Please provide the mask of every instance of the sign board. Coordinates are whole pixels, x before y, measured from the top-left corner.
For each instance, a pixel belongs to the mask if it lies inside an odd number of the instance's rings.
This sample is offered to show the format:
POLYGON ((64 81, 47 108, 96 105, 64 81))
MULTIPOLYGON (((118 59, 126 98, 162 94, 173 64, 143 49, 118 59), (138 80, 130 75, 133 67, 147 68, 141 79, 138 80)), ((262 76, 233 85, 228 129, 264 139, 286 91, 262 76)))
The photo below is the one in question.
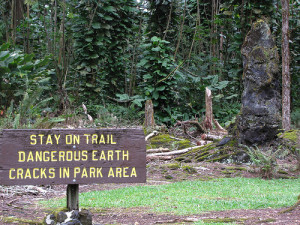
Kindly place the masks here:
POLYGON ((101 183, 139 183, 146 182, 146 147, 144 134, 142 129, 59 129, 40 129, 35 130, 3 130, 0 134, 0 184, 4 185, 51 184, 78 184, 101 183))

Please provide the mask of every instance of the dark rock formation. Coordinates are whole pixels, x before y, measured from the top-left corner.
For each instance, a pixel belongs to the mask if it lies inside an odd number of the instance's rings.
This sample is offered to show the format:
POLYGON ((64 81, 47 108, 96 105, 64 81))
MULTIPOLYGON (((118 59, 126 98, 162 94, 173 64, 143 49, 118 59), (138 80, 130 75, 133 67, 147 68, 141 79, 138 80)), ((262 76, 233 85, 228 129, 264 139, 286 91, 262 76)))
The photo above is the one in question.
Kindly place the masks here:
POLYGON ((82 209, 81 211, 75 210, 74 210, 70 212, 58 211, 60 212, 55 212, 52 214, 46 216, 44 222, 44 224, 51 225, 92 225, 92 219, 93 215, 90 211, 86 209, 82 209))
POLYGON ((79 216, 80 222, 84 225, 92 225, 92 219, 93 215, 89 210, 83 209, 79 212, 79 216))
POLYGON ((246 144, 258 144, 270 141, 275 138, 280 124, 280 110, 281 104, 279 80, 279 73, 278 66, 279 58, 276 46, 269 27, 267 23, 263 20, 259 20, 251 26, 252 28, 246 37, 241 50, 243 58, 243 80, 244 90, 242 96, 242 104, 241 113, 237 120, 238 136, 240 142, 246 144))

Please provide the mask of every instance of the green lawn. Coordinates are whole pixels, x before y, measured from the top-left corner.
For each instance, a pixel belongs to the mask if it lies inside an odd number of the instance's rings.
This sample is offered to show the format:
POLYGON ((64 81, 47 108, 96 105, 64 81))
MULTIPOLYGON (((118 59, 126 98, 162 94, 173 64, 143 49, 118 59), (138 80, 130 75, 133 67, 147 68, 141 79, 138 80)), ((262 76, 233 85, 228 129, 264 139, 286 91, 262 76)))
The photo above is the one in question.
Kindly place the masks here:
MULTIPOLYGON (((224 178, 207 181, 187 181, 174 183, 165 185, 153 186, 139 186, 123 188, 112 190, 87 192, 80 194, 79 201, 80 207, 89 208, 123 208, 140 207, 145 208, 145 210, 163 213, 173 213, 179 215, 199 214, 201 212, 215 210, 246 209, 254 209, 271 207, 276 208, 289 206, 296 202, 297 197, 300 192, 300 179, 290 179, 268 180, 244 178, 224 178)), ((51 207, 64 207, 66 203, 65 199, 50 200, 41 203, 51 207)))

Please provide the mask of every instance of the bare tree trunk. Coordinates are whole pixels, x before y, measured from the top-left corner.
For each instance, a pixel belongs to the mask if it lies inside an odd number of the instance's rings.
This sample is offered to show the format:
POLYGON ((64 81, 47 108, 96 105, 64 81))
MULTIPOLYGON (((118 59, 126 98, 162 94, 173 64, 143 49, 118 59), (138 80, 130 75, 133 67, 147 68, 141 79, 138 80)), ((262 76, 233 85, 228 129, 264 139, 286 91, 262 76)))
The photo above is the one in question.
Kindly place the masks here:
POLYGON ((12 0, 11 11, 11 38, 13 45, 15 44, 16 28, 16 22, 15 24, 16 18, 16 14, 15 10, 16 0, 12 0))
POLYGON ((211 90, 207 88, 206 87, 205 98, 206 110, 206 114, 204 124, 206 129, 208 129, 212 130, 212 122, 213 116, 212 101, 212 97, 211 90))
POLYGON ((131 68, 130 73, 129 89, 127 94, 130 96, 133 96, 134 94, 135 81, 136 81, 137 68, 136 63, 137 65, 137 47, 140 43, 141 37, 142 24, 143 20, 140 18, 139 28, 138 35, 138 40, 134 43, 133 52, 131 68))
MULTIPOLYGON (((216 37, 217 31, 217 26, 215 22, 215 18, 219 10, 219 1, 217 0, 212 0, 212 9, 211 22, 212 20, 211 26, 210 43, 210 54, 211 58, 215 58, 218 57, 217 46, 217 42, 216 44, 215 38, 217 41, 216 37)), ((216 68, 215 64, 211 64, 211 66, 210 71, 212 75, 216 74, 216 68)))
POLYGON ((289 29, 289 1, 287 0, 281 0, 282 8, 282 128, 285 130, 290 130, 291 128, 290 111, 290 91, 291 81, 289 67, 289 62, 290 58, 289 51, 289 33, 288 35, 289 29))
POLYGON ((176 59, 176 55, 178 51, 182 37, 183 29, 185 20, 186 6, 186 1, 188 0, 185 0, 185 4, 183 13, 183 17, 180 29, 180 31, 177 44, 174 55, 174 59, 176 59))
POLYGON ((29 22, 30 12, 30 6, 28 2, 27 5, 27 16, 28 22, 26 32, 26 36, 25 41, 26 39, 25 46, 25 53, 29 54, 30 52, 30 42, 29 38, 30 34, 30 26, 29 22))
MULTIPOLYGON (((197 13, 196 24, 193 38, 189 53, 188 58, 189 59, 190 59, 194 45, 195 40, 198 29, 198 26, 200 26, 200 13, 199 4, 199 0, 197 0, 197 13)), ((201 45, 201 40, 199 44, 201 45)), ((189 60, 188 62, 188 67, 189 65, 189 60)))
POLYGON ((154 127, 155 125, 154 117, 154 113, 153 104, 151 100, 147 100, 145 104, 145 125, 143 126, 148 127, 154 127))
POLYGON ((170 10, 168 17, 168 20, 165 32, 164 33, 163 40, 167 39, 166 38, 166 37, 169 27, 172 15, 173 4, 174 0, 173 2, 172 0, 170 10))

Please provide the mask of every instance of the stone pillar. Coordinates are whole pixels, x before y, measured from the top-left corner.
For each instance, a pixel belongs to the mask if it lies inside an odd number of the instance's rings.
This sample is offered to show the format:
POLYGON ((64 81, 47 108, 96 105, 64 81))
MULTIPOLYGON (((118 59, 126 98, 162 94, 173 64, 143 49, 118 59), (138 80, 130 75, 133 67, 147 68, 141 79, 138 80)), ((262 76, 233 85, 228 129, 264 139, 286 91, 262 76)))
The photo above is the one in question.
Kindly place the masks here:
POLYGON ((245 144, 260 144, 274 139, 278 131, 281 117, 280 114, 281 103, 279 79, 279 70, 278 68, 279 58, 276 45, 268 25, 264 20, 259 20, 253 24, 251 29, 247 35, 243 44, 241 52, 243 59, 243 82, 244 90, 242 96, 242 106, 240 115, 237 122, 239 141, 245 144))

